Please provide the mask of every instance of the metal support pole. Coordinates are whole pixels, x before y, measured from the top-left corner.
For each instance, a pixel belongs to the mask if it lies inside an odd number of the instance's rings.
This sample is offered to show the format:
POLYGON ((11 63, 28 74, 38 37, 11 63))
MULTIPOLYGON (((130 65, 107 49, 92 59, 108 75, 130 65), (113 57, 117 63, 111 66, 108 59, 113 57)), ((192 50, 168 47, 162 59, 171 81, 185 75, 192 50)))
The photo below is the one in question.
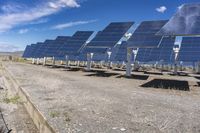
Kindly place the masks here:
MULTIPOLYGON (((133 56, 134 60, 133 58, 134 63, 133 61, 134 64, 134 66, 133 70, 136 70, 138 66, 138 62, 136 60, 137 50, 133 50, 133 54, 134 54, 133 56)), ((132 61, 132 57, 131 55, 131 59, 132 61)))
POLYGON ((108 68, 111 69, 112 67, 111 56, 112 52, 110 51, 107 52, 108 56, 108 68))
POLYGON ((180 71, 183 71, 183 62, 181 60, 180 65, 180 71))
POLYGON ((131 76, 132 67, 131 66, 132 50, 132 48, 127 48, 127 57, 126 70, 126 76, 129 77, 131 76))
POLYGON ((164 71, 164 62, 165 61, 161 60, 161 71, 164 71))
POLYGON ((200 60, 197 64, 197 72, 199 75, 200 71, 200 60))
POLYGON ((175 61, 174 68, 174 74, 177 75, 177 61, 175 61))
POLYGON ((54 67, 55 63, 55 57, 53 57, 52 60, 52 64, 54 67))
POLYGON ((80 61, 77 61, 77 67, 81 66, 80 65, 80 61))
POLYGON ((91 70, 92 62, 93 53, 88 53, 87 56, 87 71, 91 70))
POLYGON ((112 62, 110 60, 109 65, 109 69, 113 68, 112 67, 112 62))
POLYGON ((37 58, 37 60, 36 64, 39 65, 39 60, 41 59, 37 58))
POLYGON ((177 60, 178 54, 180 49, 179 46, 177 46, 173 48, 174 54, 175 52, 174 63, 174 74, 177 75, 178 74, 177 69, 178 69, 177 64, 177 60))
POLYGON ((173 70, 173 64, 170 64, 170 70, 173 70))
POLYGON ((158 62, 156 62, 156 64, 155 68, 158 69, 158 62))
POLYGON ((32 58, 32 64, 35 64, 35 58, 32 58))
POLYGON ((193 69, 194 73, 196 69, 195 67, 195 65, 196 67, 195 62, 193 62, 193 69))
POLYGON ((66 62, 65 66, 66 68, 69 67, 69 58, 66 54, 65 58, 66 62))
POLYGON ((100 67, 103 68, 103 61, 100 61, 100 67))
POLYGON ((43 60, 43 66, 47 65, 46 64, 46 57, 44 57, 43 60))

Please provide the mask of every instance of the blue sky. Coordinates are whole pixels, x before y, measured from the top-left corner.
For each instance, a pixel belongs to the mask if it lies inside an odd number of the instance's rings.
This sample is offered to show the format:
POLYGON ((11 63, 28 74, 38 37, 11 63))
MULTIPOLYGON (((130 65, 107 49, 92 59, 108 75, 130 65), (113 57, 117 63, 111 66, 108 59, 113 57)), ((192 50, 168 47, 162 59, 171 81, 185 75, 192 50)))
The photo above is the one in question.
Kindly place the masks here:
POLYGON ((147 20, 154 20, 169 19, 176 11, 179 6, 185 3, 198 2, 199 0, 135 0, 0 0, 0 51, 8 51, 23 50, 26 45, 38 42, 42 42, 46 39, 55 39, 59 35, 66 35, 64 36, 72 35, 75 31, 80 30, 90 30, 97 31, 101 30, 108 24, 113 21, 136 21, 135 27, 142 21, 147 20))

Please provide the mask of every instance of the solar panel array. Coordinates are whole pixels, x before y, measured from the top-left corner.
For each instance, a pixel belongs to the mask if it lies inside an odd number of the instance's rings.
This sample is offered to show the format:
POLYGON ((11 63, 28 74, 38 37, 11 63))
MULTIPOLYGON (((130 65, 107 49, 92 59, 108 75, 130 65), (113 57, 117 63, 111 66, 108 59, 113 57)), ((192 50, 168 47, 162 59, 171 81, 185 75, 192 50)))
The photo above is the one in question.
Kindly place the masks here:
POLYGON ((77 31, 72 37, 66 36, 59 36, 54 40, 47 40, 43 43, 34 44, 30 46, 27 46, 23 55, 23 57, 28 58, 35 58, 52 57, 61 58, 65 58, 66 55, 71 55, 73 56, 79 52, 86 42, 91 35, 92 35, 93 31, 77 31))
POLYGON ((181 6, 176 13, 169 21, 157 34, 159 35, 170 36, 168 35, 173 36, 171 35, 179 36, 200 35, 200 3, 193 3, 191 4, 186 4, 181 6))
MULTIPOLYGON (((71 57, 70 59, 83 61, 87 61, 87 53, 94 53, 93 57, 93 61, 97 61, 106 60, 108 56, 107 51, 111 51, 112 53, 110 60, 113 61, 127 61, 127 47, 139 47, 139 49, 136 60, 142 62, 150 62, 159 61, 163 60, 164 62, 169 63, 174 61, 174 57, 173 48, 175 40, 175 37, 164 37, 156 35, 160 29, 164 25, 169 21, 167 20, 161 20, 159 21, 145 21, 140 24, 128 41, 117 44, 119 42, 134 23, 135 22, 115 22, 111 23, 103 30, 97 33, 97 34, 87 45, 86 42, 93 33, 93 31, 77 31, 72 37, 66 36, 59 36, 54 40, 47 40, 43 43, 39 42, 35 44, 28 45, 25 50, 23 56, 25 58, 37 58, 50 57, 63 58, 67 55, 71 57)), ((178 58, 181 61, 190 61, 194 62, 200 60, 200 45, 198 45, 200 41, 200 37, 184 37, 182 43, 181 49, 178 58)))
POLYGON ((174 56, 173 49, 175 41, 175 37, 164 37, 159 47, 157 48, 139 48, 138 53, 136 59, 137 61, 144 62, 152 62, 163 61, 163 63, 172 63, 174 60, 174 56))
POLYGON ((162 36, 155 35, 167 22, 169 20, 161 20, 159 21, 145 21, 140 24, 128 41, 128 47, 139 48, 143 47, 144 48, 149 47, 147 48, 157 47, 160 43, 162 39, 162 36))
POLYGON ((183 37, 182 43, 181 44, 181 48, 178 56, 178 60, 180 61, 189 62, 193 62, 200 61, 200 37, 183 37))

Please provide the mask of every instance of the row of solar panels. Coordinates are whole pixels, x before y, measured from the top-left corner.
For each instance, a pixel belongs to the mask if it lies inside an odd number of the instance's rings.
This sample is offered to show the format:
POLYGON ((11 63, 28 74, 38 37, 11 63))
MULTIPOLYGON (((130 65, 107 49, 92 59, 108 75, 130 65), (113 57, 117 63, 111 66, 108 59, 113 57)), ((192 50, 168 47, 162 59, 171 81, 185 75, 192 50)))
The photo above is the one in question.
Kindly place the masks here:
MULTIPOLYGON (((94 38, 88 43, 86 43, 90 37, 93 33, 93 31, 77 31, 72 37, 66 36, 59 36, 54 40, 47 40, 42 43, 40 42, 36 44, 29 45, 27 46, 23 55, 24 58, 33 58, 54 57, 57 59, 65 59, 66 56, 68 56, 70 60, 78 60, 83 61, 87 60, 87 53, 94 53, 93 59, 98 61, 107 59, 107 52, 111 51, 112 53, 110 61, 126 61, 127 47, 135 48, 139 48, 136 60, 143 62, 156 61, 173 62, 174 57, 173 54, 173 48, 175 40, 175 37, 165 37, 156 35, 160 30, 169 20, 161 20, 159 21, 145 21, 140 24, 136 29, 130 38, 125 42, 118 44, 118 43, 124 36, 134 23, 135 22, 114 22, 110 24, 103 30, 98 32, 94 38)), ((182 47, 180 53, 179 60, 184 61, 197 61, 199 60, 197 48, 193 49, 193 46, 189 49, 184 47, 186 43, 192 46, 193 42, 194 43, 198 43, 198 39, 196 36, 191 42, 190 38, 184 38, 182 47), (186 51, 191 50, 188 52, 197 51, 195 54, 190 54, 190 56, 184 56, 186 51), (197 55, 194 57, 192 56, 197 55)))

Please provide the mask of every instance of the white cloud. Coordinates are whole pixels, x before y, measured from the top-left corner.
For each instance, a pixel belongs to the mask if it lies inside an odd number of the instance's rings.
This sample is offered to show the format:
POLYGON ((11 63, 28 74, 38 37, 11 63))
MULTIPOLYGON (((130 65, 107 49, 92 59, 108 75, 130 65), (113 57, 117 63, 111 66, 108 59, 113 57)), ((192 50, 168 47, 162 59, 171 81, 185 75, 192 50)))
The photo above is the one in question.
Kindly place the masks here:
POLYGON ((87 21, 78 21, 65 23, 56 25, 52 27, 52 29, 56 29, 61 30, 62 29, 71 27, 79 25, 87 24, 96 22, 98 20, 91 20, 87 21))
POLYGON ((162 7, 156 8, 156 10, 157 12, 164 13, 167 9, 168 8, 164 6, 160 6, 162 7))
POLYGON ((41 19, 28 23, 34 25, 46 23, 50 20, 46 18, 45 19, 41 19))
POLYGON ((30 30, 28 29, 20 29, 18 33, 20 34, 24 34, 28 32, 30 30))
POLYGON ((63 8, 76 8, 80 6, 76 1, 77 0, 50 0, 50 2, 44 2, 37 6, 32 8, 24 7, 24 5, 5 5, 1 6, 1 10, 3 10, 3 12, 4 13, 0 14, 0 32, 5 32, 9 30, 18 25, 19 25, 34 21, 46 16, 57 13, 59 11, 63 8))
POLYGON ((14 45, 12 45, 6 42, 0 42, 0 52, 12 52, 22 50, 20 48, 14 45))

